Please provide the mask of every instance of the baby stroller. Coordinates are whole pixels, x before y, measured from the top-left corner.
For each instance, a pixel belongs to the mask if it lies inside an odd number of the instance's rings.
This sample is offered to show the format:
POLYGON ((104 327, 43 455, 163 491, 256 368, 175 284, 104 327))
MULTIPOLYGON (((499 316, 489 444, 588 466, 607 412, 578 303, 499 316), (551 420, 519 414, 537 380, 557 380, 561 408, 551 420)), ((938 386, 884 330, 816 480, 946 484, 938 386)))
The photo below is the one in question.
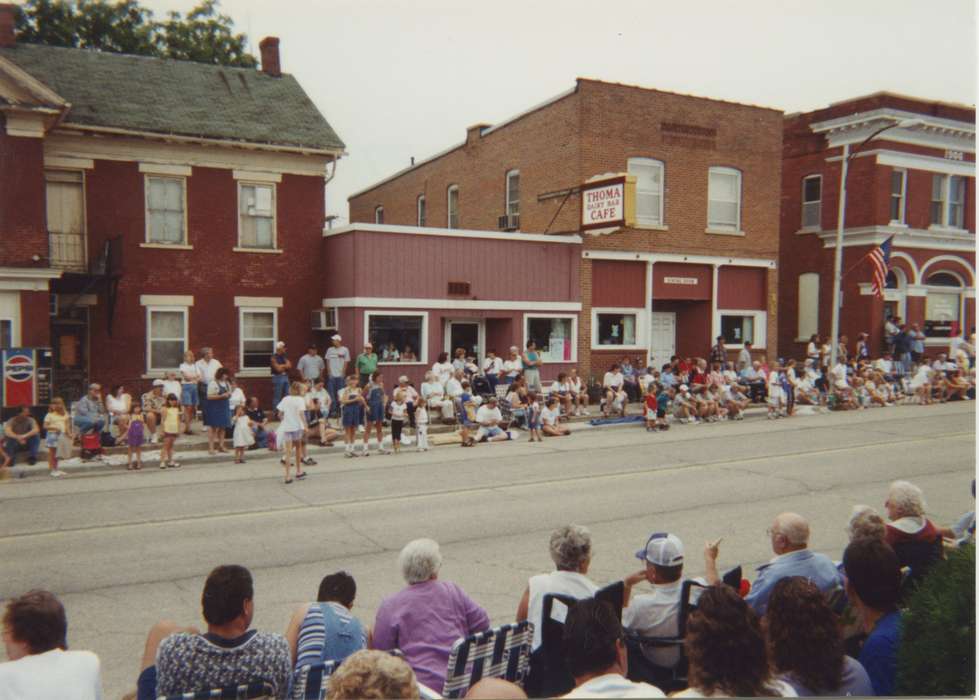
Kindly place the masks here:
POLYGON ((485 400, 487 397, 495 395, 487 379, 484 375, 474 375, 471 379, 471 385, 472 393, 481 396, 485 400))

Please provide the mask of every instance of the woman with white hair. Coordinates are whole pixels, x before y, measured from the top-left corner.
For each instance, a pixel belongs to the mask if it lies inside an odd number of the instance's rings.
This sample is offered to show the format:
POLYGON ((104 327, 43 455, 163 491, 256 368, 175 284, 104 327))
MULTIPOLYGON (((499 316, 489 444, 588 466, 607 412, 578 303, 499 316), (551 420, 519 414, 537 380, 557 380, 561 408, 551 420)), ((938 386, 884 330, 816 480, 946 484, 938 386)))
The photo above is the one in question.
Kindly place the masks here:
POLYGON ((444 422, 449 422, 453 421, 454 412, 453 403, 445 394, 445 389, 444 385, 434 371, 429 371, 425 373, 425 379, 420 388, 420 394, 429 409, 439 409, 444 422))
POLYGON ((570 596, 577 599, 592 598, 599 587, 586 577, 592 556, 592 543, 590 531, 586 527, 570 524, 552 531, 549 544, 550 556, 556 567, 556 571, 531 577, 518 606, 516 617, 517 621, 530 620, 534 625, 534 637, 532 645, 532 652, 536 650, 542 643, 541 633, 544 595, 557 594, 570 596))
POLYGON ((382 650, 400 649, 421 683, 440 693, 444 684, 449 653, 456 639, 489 629, 489 618, 485 610, 475 602, 456 584, 438 579, 442 559, 438 543, 430 539, 417 539, 408 543, 400 553, 399 561, 403 577, 408 584, 404 589, 382 601, 375 619, 372 648, 382 650))
POLYGON ((853 508, 846 530, 849 541, 869 537, 884 540, 886 535, 886 523, 876 510, 866 505, 858 505, 853 508))
POLYGON ((942 536, 938 527, 924 516, 925 504, 921 489, 912 483, 905 481, 895 481, 890 486, 885 506, 889 521, 886 527, 885 540, 894 550, 902 567, 909 567, 911 571, 910 580, 914 582, 920 581, 943 555, 942 536))

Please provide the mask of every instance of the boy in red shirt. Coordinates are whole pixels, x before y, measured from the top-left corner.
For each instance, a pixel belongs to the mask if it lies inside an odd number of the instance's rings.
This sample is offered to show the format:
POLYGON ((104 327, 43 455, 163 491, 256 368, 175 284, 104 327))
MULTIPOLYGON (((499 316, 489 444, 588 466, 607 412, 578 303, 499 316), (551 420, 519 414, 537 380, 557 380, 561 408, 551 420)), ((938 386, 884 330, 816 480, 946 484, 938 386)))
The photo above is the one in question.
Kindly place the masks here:
POLYGON ((644 404, 646 432, 651 432, 657 429, 657 420, 658 404, 655 389, 655 385, 651 384, 645 396, 644 404))

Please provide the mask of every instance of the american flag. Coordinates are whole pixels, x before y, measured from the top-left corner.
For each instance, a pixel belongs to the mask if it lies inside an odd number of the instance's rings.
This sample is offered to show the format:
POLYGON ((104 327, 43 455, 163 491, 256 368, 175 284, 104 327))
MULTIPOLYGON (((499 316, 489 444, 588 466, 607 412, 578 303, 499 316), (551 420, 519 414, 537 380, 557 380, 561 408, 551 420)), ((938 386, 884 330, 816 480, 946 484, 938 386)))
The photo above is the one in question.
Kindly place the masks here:
POLYGON ((872 291, 878 298, 883 299, 885 290, 891 252, 891 247, 893 236, 891 236, 878 246, 871 251, 867 256, 871 263, 873 270, 872 291))

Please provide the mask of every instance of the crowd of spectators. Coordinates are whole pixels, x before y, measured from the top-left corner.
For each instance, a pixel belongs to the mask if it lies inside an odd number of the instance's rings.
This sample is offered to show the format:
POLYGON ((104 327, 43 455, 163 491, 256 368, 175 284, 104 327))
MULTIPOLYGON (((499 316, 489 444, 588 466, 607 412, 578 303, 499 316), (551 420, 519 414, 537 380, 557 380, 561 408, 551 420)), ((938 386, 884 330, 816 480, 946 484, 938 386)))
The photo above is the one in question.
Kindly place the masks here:
POLYGON ((309 442, 327 447, 342 438, 345 457, 370 456, 373 437, 376 453, 398 452, 412 440, 419 451, 428 450, 428 426, 437 421, 457 427, 462 446, 513 439, 516 429, 527 430, 531 441, 569 435, 568 419, 589 415, 589 407, 596 402, 603 422, 630 419, 630 411, 652 432, 668 429, 671 424, 703 424, 742 419, 751 404, 764 404, 768 419, 794 416, 799 406, 817 406, 832 410, 861 410, 909 403, 927 405, 975 398, 975 339, 962 333, 950 339, 948 352, 926 357, 921 330, 893 319, 886 322, 887 345, 880 356, 872 359, 866 333, 861 333, 852 347, 842 335, 832 367, 829 341, 814 334, 807 345, 805 358, 768 360, 745 341, 734 361, 720 336, 705 357, 674 357, 659 367, 642 367, 639 358, 624 357, 590 385, 572 367, 547 383, 541 379, 542 355, 532 340, 523 351, 510 346, 505 360, 491 348, 481 362, 460 348, 452 354, 441 352, 417 389, 405 374, 387 384, 378 364, 396 355, 403 362, 405 353, 386 346, 380 358, 369 341, 355 358, 336 334, 323 357, 313 344, 292 364, 284 342, 278 342, 269 362, 274 395, 271 410, 262 409, 258 396, 250 395, 207 346, 197 356, 188 351, 179 369, 154 380, 142 395, 121 384, 105 393, 97 382, 67 411, 63 401, 54 398, 41 425, 26 409, 6 422, 0 453, 0 479, 9 478, 9 468, 18 452, 26 452, 29 465, 36 462, 44 441, 51 476, 64 476, 58 465, 86 435, 98 435, 100 445, 127 445, 129 469, 142 469, 142 445, 162 443, 159 468, 177 468, 173 447, 179 435, 192 435, 195 416, 201 416, 210 455, 229 454, 229 440, 237 463, 245 462, 245 451, 269 446, 284 450, 285 483, 305 476, 302 466, 316 464, 305 448, 309 442))
MULTIPOLYGON (((846 528, 851 538, 838 563, 808 549, 810 529, 803 515, 780 513, 768 531, 774 559, 759 568, 751 583, 717 575, 720 540, 704 545, 705 577, 686 579, 684 542, 674 533, 654 532, 636 554, 644 568, 621 578, 621 608, 608 601, 588 573, 595 549, 589 529, 572 523, 554 530, 548 543, 554 571, 531 576, 517 605, 516 619, 534 623, 530 671, 542 659, 544 598, 556 594, 571 602, 563 620, 563 641, 557 651, 569 676, 565 697, 680 697, 893 695, 898 672, 902 611, 909 585, 943 556, 943 547, 972 547, 976 543, 974 510, 950 528, 938 528, 925 517, 923 495, 915 485, 901 480, 891 484, 885 503, 886 518, 867 506, 857 506, 846 528), (676 638, 684 619, 683 645, 646 649, 636 641, 676 638), (938 545, 930 562, 901 546, 910 543, 938 545), (688 670, 680 686, 665 673, 683 660, 688 670), (645 581, 651 592, 632 591, 645 581)), ((253 629, 256 602, 252 577, 244 566, 218 566, 207 576, 200 599, 205 630, 168 621, 155 624, 148 634, 134 696, 140 700, 259 681, 271 684, 276 698, 286 698, 310 666, 326 662, 337 664, 328 686, 328 698, 419 697, 419 687, 429 694, 442 692, 453 641, 491 628, 488 612, 456 583, 439 578, 443 557, 435 540, 410 541, 398 555, 405 586, 382 600, 370 627, 356 613, 357 584, 348 572, 329 574, 320 583, 315 600, 296 607, 283 635, 253 629)), ((0 664, 0 698, 101 698, 99 659, 88 651, 67 651, 65 608, 50 592, 32 591, 9 600, 1 622, 9 662, 0 664)), ((490 679, 472 687, 469 697, 526 697, 520 686, 490 679)))

